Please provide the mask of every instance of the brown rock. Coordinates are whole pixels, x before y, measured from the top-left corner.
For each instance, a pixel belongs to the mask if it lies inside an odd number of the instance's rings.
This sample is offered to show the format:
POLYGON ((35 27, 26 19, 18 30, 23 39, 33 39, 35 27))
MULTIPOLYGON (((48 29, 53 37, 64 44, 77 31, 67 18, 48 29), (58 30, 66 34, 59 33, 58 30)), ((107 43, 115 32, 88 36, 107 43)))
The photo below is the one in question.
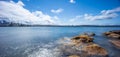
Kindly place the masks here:
POLYGON ((91 36, 87 35, 83 34, 85 35, 80 35, 72 38, 70 41, 71 42, 69 42, 65 44, 65 43, 58 48, 61 49, 61 53, 62 51, 64 55, 70 57, 107 57, 108 54, 106 50, 98 45, 96 44, 94 44, 93 40, 94 40, 91 36))
POLYGON ((110 32, 104 32, 106 33, 102 33, 107 36, 108 35, 112 33, 110 32))
POLYGON ((94 39, 90 36, 86 35, 82 35, 74 37, 71 39, 72 44, 73 42, 75 46, 79 46, 85 44, 85 43, 89 43, 93 42, 94 39))
POLYGON ((77 55, 69 55, 71 56, 67 56, 70 57, 81 57, 77 55))
POLYGON ((108 55, 107 51, 103 48, 96 44, 91 44, 93 45, 89 45, 82 48, 84 49, 81 50, 85 51, 90 55, 97 55, 105 57, 104 56, 106 57, 108 55))
POLYGON ((118 34, 112 33, 108 35, 108 37, 115 38, 119 39, 120 37, 120 35, 118 34))
POLYGON ((71 42, 78 43, 83 42, 88 43, 89 42, 93 42, 93 38, 87 35, 82 35, 75 37, 71 39, 73 41, 71 42))
POLYGON ((120 34, 120 30, 112 30, 114 31, 110 31, 110 32, 118 34, 120 34))
POLYGON ((105 32, 104 35, 108 37, 113 38, 120 39, 120 30, 117 30, 113 31, 105 32))
POLYGON ((120 40, 110 40, 110 42, 118 48, 120 48, 120 40))

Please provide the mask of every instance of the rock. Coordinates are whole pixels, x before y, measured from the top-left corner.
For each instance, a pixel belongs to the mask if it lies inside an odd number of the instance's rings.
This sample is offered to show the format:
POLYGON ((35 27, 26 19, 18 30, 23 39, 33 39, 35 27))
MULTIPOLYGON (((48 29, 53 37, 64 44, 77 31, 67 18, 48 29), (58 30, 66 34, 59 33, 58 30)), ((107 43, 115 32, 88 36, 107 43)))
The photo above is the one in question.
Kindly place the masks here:
POLYGON ((109 37, 119 39, 120 39, 120 35, 118 34, 112 33, 107 36, 109 37))
POLYGON ((110 42, 118 48, 120 48, 120 40, 110 40, 110 42))
POLYGON ((91 33, 90 36, 95 36, 95 33, 91 33))
POLYGON ((112 30, 114 31, 105 32, 104 35, 111 38, 115 38, 109 41, 111 42, 111 43, 118 48, 120 48, 120 30, 112 30))
POLYGON ((113 30, 115 31, 111 31, 103 33, 105 36, 112 38, 120 39, 120 30, 113 30))
POLYGON ((96 55, 104 57, 108 56, 108 55, 107 51, 103 48, 96 44, 91 44, 93 45, 88 45, 82 48, 84 49, 81 49, 89 54, 87 55, 96 55))
POLYGON ((81 57, 77 55, 69 55, 71 56, 67 56, 70 57, 81 57))
POLYGON ((102 34, 106 36, 112 33, 110 32, 106 32, 102 34))
POLYGON ((63 55, 64 53, 63 57, 65 56, 66 57, 107 57, 108 54, 106 50, 93 42, 94 39, 92 39, 94 38, 88 35, 83 34, 72 38, 71 40, 70 38, 70 41, 60 44, 61 46, 58 47, 61 51, 63 55))
POLYGON ((85 43, 93 42, 93 38, 87 35, 82 35, 74 37, 71 39, 73 43, 77 43, 78 44, 82 42, 85 43))
POLYGON ((114 31, 110 31, 110 32, 118 34, 120 34, 120 30, 112 30, 114 31))
POLYGON ((85 32, 83 35, 94 36, 95 36, 95 33, 92 32, 88 33, 85 32))

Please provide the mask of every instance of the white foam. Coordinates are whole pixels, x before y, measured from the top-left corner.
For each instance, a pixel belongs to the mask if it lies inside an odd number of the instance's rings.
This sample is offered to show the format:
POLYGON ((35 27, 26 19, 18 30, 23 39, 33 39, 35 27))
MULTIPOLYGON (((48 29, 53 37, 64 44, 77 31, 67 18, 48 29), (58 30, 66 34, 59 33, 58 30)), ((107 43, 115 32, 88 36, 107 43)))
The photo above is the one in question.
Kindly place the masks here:
POLYGON ((58 40, 54 42, 46 44, 43 44, 41 48, 40 46, 38 51, 34 51, 33 53, 28 55, 28 57, 62 57, 63 54, 62 53, 60 48, 54 46, 56 45, 57 46, 56 44, 60 45, 59 44, 69 43, 70 42, 70 38, 66 37, 63 38, 58 40))
POLYGON ((53 43, 43 44, 42 47, 38 47, 40 48, 36 51, 32 52, 32 54, 29 54, 28 57, 60 57, 61 55, 61 54, 60 50, 56 47, 53 46, 55 46, 55 42, 53 43))
POLYGON ((61 39, 60 39, 57 41, 55 42, 58 44, 66 44, 71 42, 70 38, 69 37, 65 37, 61 39))

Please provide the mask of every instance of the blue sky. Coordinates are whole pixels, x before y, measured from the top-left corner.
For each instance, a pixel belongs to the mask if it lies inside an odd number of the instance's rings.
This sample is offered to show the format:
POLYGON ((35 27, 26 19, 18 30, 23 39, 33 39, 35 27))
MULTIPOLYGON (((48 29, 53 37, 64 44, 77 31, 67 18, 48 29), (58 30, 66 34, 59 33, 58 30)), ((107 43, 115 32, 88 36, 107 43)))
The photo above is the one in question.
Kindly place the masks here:
MULTIPOLYGON (((51 24, 55 23, 53 24, 67 24, 71 25, 72 24, 81 25, 85 24, 88 25, 92 25, 90 24, 95 25, 120 25, 120 0, 5 0, 7 1, 3 0, 6 2, 10 2, 11 1, 17 4, 18 2, 18 1, 22 3, 23 5, 24 3, 24 7, 22 4, 23 9, 25 9, 29 11, 30 13, 34 13, 35 15, 38 15, 38 14, 35 13, 38 13, 38 11, 42 12, 43 15, 45 15, 45 17, 42 16, 41 20, 42 19, 46 18, 46 16, 47 16, 51 17, 47 19, 51 19, 50 20, 49 22, 54 22, 51 24)), ((46 21, 40 21, 36 23, 43 22, 43 23, 46 21)), ((0 15, 5 17, 7 15, 4 15, 0 14, 0 15)), ((4 10, 3 12, 2 10, 6 9, 4 8, 1 10, 4 14, 4 10)), ((4 6, 4 4, 1 5, 4 6)), ((39 16, 40 15, 41 15, 40 13, 39 16)), ((48 24, 50 23, 48 23, 46 23, 48 24)))

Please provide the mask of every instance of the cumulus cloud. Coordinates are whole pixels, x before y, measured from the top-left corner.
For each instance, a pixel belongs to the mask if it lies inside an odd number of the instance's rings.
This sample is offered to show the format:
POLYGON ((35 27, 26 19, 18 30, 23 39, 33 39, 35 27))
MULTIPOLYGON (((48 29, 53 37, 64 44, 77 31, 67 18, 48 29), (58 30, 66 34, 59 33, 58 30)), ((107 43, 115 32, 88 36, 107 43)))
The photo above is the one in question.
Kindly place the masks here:
POLYGON ((75 0, 69 0, 70 3, 75 3, 75 0))
POLYGON ((55 19, 55 18, 50 16, 46 14, 43 14, 42 11, 36 11, 31 13, 37 17, 39 18, 37 19, 41 19, 39 20, 45 23, 53 23, 54 25, 55 21, 51 19, 55 19))
POLYGON ((51 10, 52 13, 58 14, 62 12, 64 10, 61 8, 57 9, 56 10, 54 9, 51 10))
POLYGON ((112 19, 118 16, 118 14, 116 13, 120 12, 120 7, 110 10, 103 10, 97 15, 85 14, 84 15, 84 19, 91 20, 95 20, 108 19, 112 19))
POLYGON ((23 7, 25 6, 24 3, 22 1, 18 1, 18 3, 16 3, 12 1, 8 2, 4 1, 0 1, 0 19, 9 20, 9 22, 19 23, 30 24, 55 24, 55 21, 51 18, 54 18, 50 16, 46 14, 45 14, 41 11, 39 11, 31 12, 23 7))

